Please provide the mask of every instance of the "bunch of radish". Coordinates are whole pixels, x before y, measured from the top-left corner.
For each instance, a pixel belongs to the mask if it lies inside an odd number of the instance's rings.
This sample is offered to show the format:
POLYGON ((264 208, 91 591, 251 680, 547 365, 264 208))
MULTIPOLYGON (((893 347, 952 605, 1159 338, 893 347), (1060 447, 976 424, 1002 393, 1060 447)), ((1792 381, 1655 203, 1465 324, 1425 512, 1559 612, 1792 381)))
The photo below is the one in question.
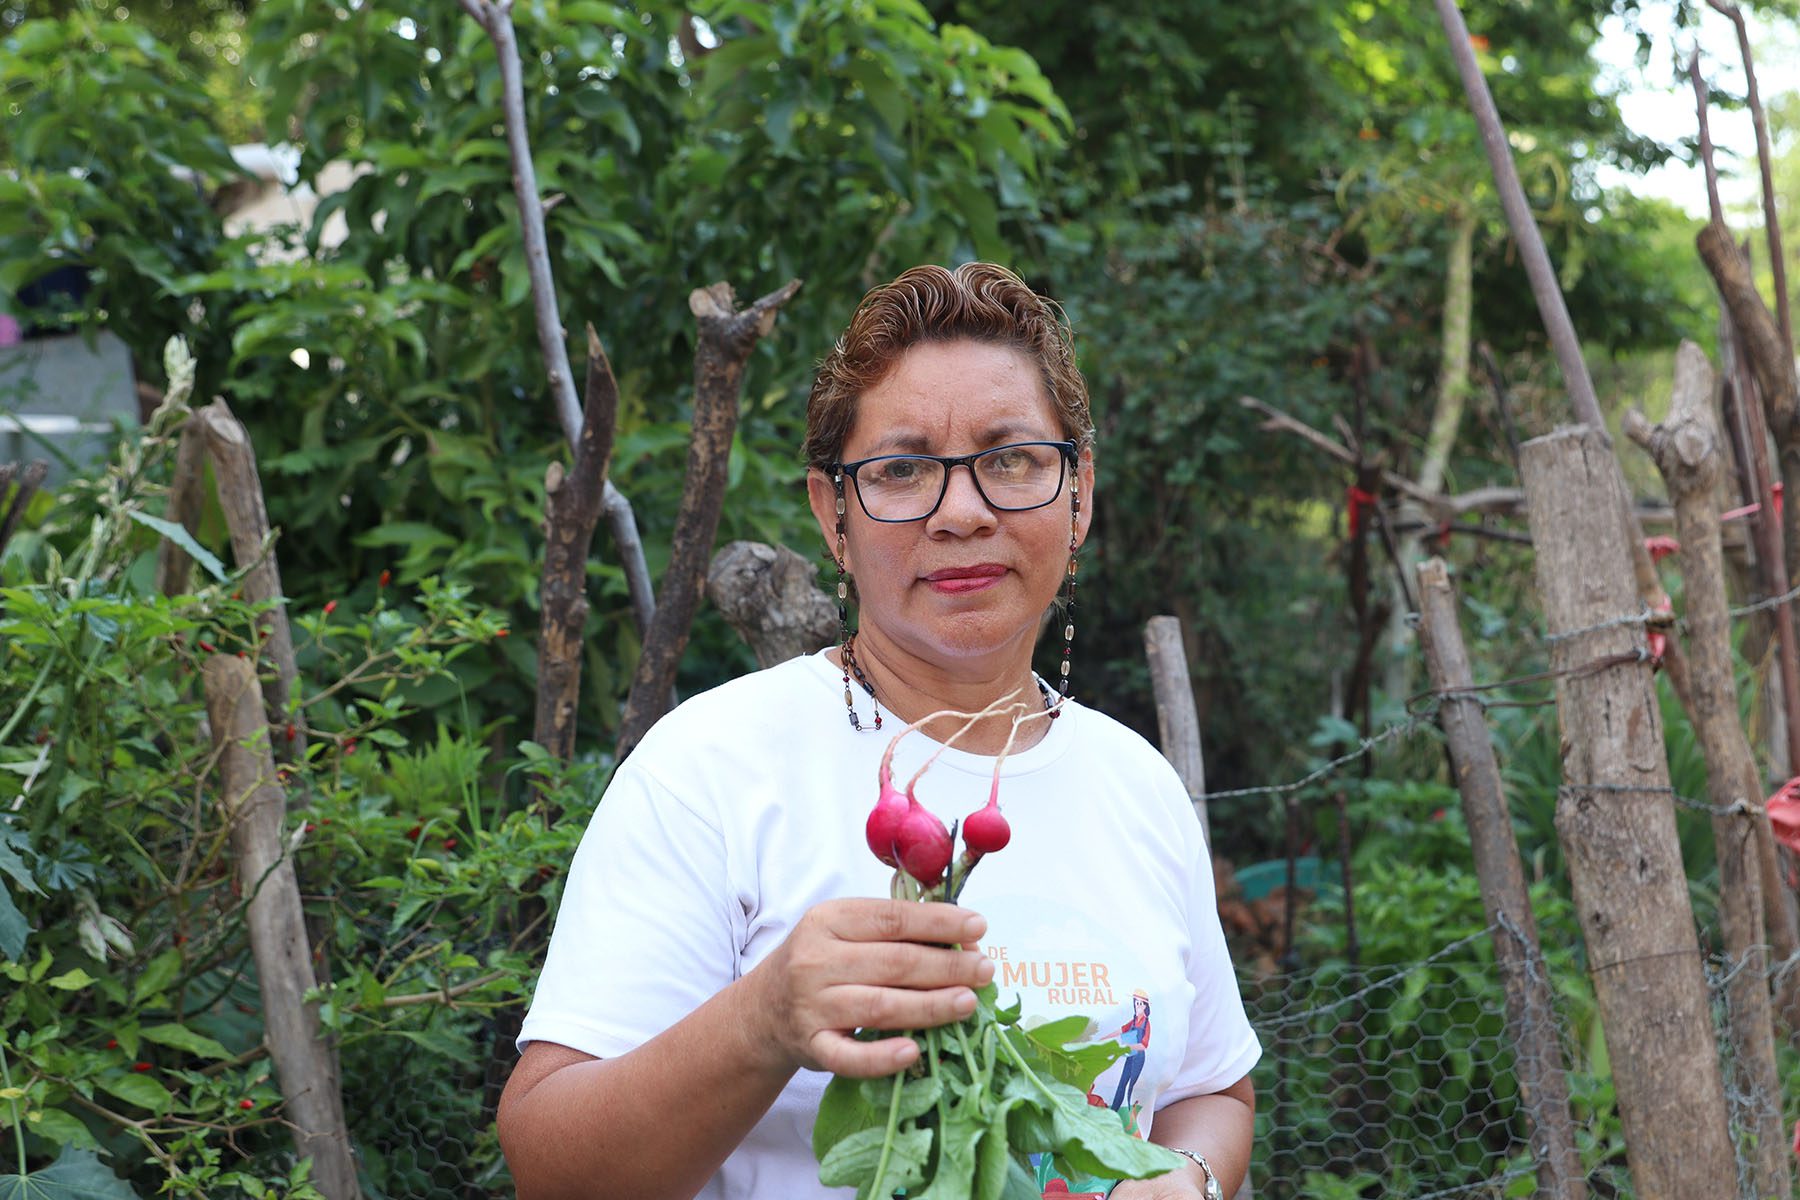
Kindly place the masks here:
POLYGON ((964 849, 951 872, 956 827, 948 828, 916 799, 916 786, 938 756, 978 722, 1016 705, 1016 692, 974 715, 947 709, 921 718, 896 734, 885 751, 878 772, 878 797, 865 825, 867 845, 878 860, 896 870, 894 897, 955 900, 974 865, 984 856, 1004 849, 1011 837, 1010 827, 999 807, 1001 769, 1026 722, 1049 716, 1048 710, 1014 717, 1008 739, 995 761, 988 803, 960 822, 964 849), (901 791, 893 783, 893 760, 899 744, 907 735, 938 719, 964 717, 964 725, 921 765, 901 791))
MULTIPOLYGON (((834 1078, 827 1087, 814 1125, 813 1142, 823 1185, 856 1188, 857 1200, 891 1200, 897 1190, 916 1200, 1041 1200, 1031 1156, 1049 1155, 1056 1170, 1069 1179, 1149 1178, 1179 1167, 1186 1161, 1127 1132, 1117 1113, 1089 1105, 1086 1093, 1096 1077, 1126 1052, 1115 1040, 1088 1046, 1068 1045, 1088 1027, 1088 1017, 1072 1016, 1027 1030, 1020 1023, 1021 1003, 1001 1008, 997 988, 991 983, 977 990, 975 1012, 960 1022, 910 1033, 921 1052, 915 1063, 888 1079, 834 1078)), ((880 763, 876 803, 864 826, 868 848, 895 872, 890 894, 897 899, 955 901, 979 860, 1008 846, 1012 833, 999 805, 1000 769, 1026 723, 1047 713, 1016 716, 995 766, 987 804, 959 822, 964 850, 955 854, 956 833, 917 801, 917 784, 940 753, 980 721, 1022 707, 1015 693, 980 713, 938 712, 917 721, 893 737, 880 763), (892 781, 895 750, 906 735, 935 720, 960 717, 965 722, 900 790, 892 781)), ((856 1034, 871 1041, 890 1036, 891 1032, 870 1029, 856 1034)))

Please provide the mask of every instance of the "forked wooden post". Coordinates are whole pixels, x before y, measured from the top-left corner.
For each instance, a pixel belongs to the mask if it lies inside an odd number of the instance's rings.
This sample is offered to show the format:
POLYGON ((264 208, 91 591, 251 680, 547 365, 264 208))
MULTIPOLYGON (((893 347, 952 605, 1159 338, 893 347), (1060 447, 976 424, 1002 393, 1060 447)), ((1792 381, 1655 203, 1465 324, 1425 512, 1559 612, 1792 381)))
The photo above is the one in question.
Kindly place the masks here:
POLYGON ((1432 686, 1439 694, 1438 719, 1445 734, 1469 832, 1475 866, 1505 996, 1506 1014, 1515 1051, 1518 1081, 1531 1146, 1538 1163, 1538 1194, 1549 1200, 1584 1200, 1588 1189, 1575 1142, 1556 1013, 1498 765, 1479 701, 1467 691, 1475 682, 1459 624, 1457 600, 1444 560, 1432 557, 1418 566, 1421 636, 1432 686))
POLYGON ((1555 823, 1568 860, 1573 892, 1612 1066, 1630 1170, 1638 1200, 1684 1200, 1715 1195, 1737 1177, 1710 1004, 1676 831, 1658 700, 1645 650, 1646 640, 1624 523, 1619 469, 1603 433, 1578 425, 1528 442, 1520 451, 1539 590, 1551 639, 1563 764, 1555 823))
MULTIPOLYGON (((1788 1197, 1791 1193, 1771 1016, 1756 828, 1769 824, 1762 811, 1759 773, 1739 715, 1724 576, 1717 495, 1725 461, 1713 413, 1714 374, 1704 353, 1694 343, 1683 341, 1677 353, 1673 394, 1667 420, 1653 427, 1635 410, 1626 415, 1624 431, 1647 450, 1663 477, 1676 513, 1691 671, 1692 715, 1706 760, 1716 857, 1720 873, 1718 912, 1724 946, 1734 965, 1726 991, 1733 1093, 1748 1099, 1747 1123, 1754 1138, 1755 1195, 1788 1197)), ((1794 1002, 1792 975, 1780 981, 1784 1000, 1794 1002)))
POLYGON ((221 772, 219 793, 228 825, 236 880, 244 897, 246 926, 257 971, 267 1041, 285 1103, 284 1116, 294 1126, 298 1154, 313 1159, 312 1181, 329 1200, 353 1200, 361 1195, 329 1044, 322 1039, 317 1003, 305 1000, 315 981, 296 874, 283 842, 284 799, 269 746, 270 728, 263 714, 255 670, 248 660, 216 654, 202 667, 207 711, 221 772))
POLYGON ((1202 743, 1185 648, 1179 620, 1171 615, 1151 617, 1145 626, 1144 637, 1158 720, 1159 741, 1164 755, 1175 768, 1182 781, 1199 818, 1210 850, 1212 843, 1205 791, 1202 743))

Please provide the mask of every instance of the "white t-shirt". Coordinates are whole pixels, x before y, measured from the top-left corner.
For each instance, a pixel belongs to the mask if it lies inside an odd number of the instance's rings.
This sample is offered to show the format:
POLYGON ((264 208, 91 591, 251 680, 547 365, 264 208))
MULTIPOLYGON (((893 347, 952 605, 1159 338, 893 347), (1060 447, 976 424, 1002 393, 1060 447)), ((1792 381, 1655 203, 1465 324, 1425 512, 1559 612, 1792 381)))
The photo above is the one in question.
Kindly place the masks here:
MULTIPOLYGON (((573 859, 542 975, 518 1042, 555 1042, 601 1058, 626 1054, 677 1022, 774 951, 809 908, 830 898, 887 896, 891 872, 866 849, 863 824, 876 797, 879 760, 897 726, 858 734, 846 721, 841 672, 820 654, 745 676, 687 701, 657 724, 616 773, 573 859)), ((1027 1024, 1079 1013, 1093 1018, 1092 1038, 1134 1047, 1089 1089, 1147 1135, 1156 1108, 1184 1098, 1219 1091, 1245 1076, 1261 1053, 1245 1015, 1218 921, 1209 855, 1187 795, 1170 765, 1136 733, 1095 711, 1070 701, 1039 743, 1005 761, 999 798, 1013 833, 1009 846, 979 863, 959 902, 989 919, 983 948, 994 960, 1002 1004, 1020 995, 1027 1024)), ((800 1200, 851 1195, 819 1184, 809 1137, 827 1074, 802 1070, 701 1193, 704 1200, 800 1200)), ((986 804, 993 759, 949 749, 918 784, 917 797, 948 824, 986 804)), ((937 745, 916 732, 903 741, 894 764, 901 785, 937 745)), ((873 714, 860 694, 865 730, 873 714)))

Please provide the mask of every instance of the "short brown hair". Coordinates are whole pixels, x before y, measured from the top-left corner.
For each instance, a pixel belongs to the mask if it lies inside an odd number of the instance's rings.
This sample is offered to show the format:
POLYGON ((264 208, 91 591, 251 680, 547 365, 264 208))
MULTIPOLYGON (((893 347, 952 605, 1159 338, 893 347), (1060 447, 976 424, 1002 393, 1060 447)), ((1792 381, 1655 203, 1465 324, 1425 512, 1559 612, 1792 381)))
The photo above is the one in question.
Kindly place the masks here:
POLYGON ((887 375, 907 350, 917 344, 965 339, 1015 348, 1037 364, 1045 391, 1065 436, 1088 448, 1093 436, 1086 383, 1076 365, 1072 330, 1059 304, 1035 292, 1009 269, 992 263, 970 262, 951 270, 935 265, 916 266, 865 296, 848 327, 822 363, 809 398, 804 453, 808 465, 822 469, 837 461, 855 416, 857 398, 887 375))

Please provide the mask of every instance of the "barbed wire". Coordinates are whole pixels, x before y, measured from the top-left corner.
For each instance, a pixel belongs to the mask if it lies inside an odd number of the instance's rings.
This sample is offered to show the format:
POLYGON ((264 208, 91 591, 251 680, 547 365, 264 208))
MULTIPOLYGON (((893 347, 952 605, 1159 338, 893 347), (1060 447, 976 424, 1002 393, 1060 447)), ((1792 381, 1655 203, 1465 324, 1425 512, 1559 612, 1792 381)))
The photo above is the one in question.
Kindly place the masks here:
POLYGON ((1300 790, 1330 775, 1343 766, 1361 758, 1387 742, 1411 733, 1430 722, 1425 716, 1413 715, 1361 740, 1355 748, 1327 762, 1299 780, 1283 784, 1263 785, 1207 792, 1205 797, 1208 801, 1255 795, 1281 795, 1300 790))

